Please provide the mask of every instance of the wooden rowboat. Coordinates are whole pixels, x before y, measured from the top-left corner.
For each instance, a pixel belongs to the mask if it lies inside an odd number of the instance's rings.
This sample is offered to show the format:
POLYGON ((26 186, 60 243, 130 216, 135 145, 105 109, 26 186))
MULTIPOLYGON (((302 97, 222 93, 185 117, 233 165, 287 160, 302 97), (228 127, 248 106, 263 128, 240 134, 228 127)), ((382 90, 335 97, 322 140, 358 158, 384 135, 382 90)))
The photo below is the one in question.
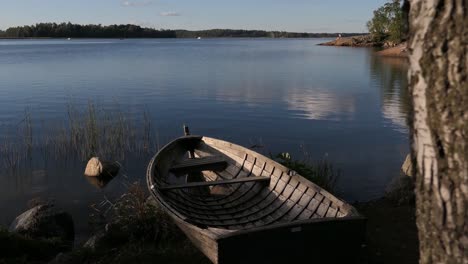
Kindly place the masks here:
POLYGON ((308 263, 350 263, 360 249, 364 239, 365 227, 365 219, 350 205, 280 164, 254 151, 228 142, 208 137, 194 136, 185 136, 172 141, 158 152, 148 165, 147 182, 151 193, 180 228, 188 237, 213 263, 305 263, 301 260, 309 259, 308 263))

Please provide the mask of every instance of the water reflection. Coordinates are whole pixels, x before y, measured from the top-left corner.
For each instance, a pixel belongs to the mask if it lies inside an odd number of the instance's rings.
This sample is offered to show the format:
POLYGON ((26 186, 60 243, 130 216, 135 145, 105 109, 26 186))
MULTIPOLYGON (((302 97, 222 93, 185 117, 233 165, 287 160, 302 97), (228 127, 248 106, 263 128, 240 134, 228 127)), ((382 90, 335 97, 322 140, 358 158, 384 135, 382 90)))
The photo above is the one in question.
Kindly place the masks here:
POLYGON ((406 59, 402 58, 371 57, 371 65, 370 65, 372 80, 381 90, 381 105, 382 115, 385 120, 384 124, 387 125, 387 124, 395 130, 404 133, 408 133, 408 128, 407 121, 410 108, 410 101, 408 89, 407 70, 408 72, 408 63, 406 59))
POLYGON ((94 177, 84 176, 90 184, 99 189, 103 189, 108 183, 112 181, 115 177, 110 176, 106 175, 101 175, 103 176, 94 177))
POLYGON ((292 89, 285 99, 288 106, 288 110, 295 111, 295 116, 312 120, 336 120, 351 119, 356 109, 356 105, 355 98, 350 95, 339 95, 331 91, 319 90, 306 90, 292 89))
MULTIPOLYGON (((405 65, 401 60, 373 58, 369 49, 342 49, 314 45, 324 40, 260 40, 215 39, 201 42, 191 42, 184 40, 158 40, 158 45, 152 40, 127 40, 117 44, 77 45, 70 46, 66 41, 61 45, 6 45, 1 47, 0 66, 0 152, 3 136, 16 133, 18 124, 23 118, 24 108, 31 107, 35 145, 39 158, 30 168, 37 171, 32 173, 21 170, 14 176, 0 168, 0 222, 8 224, 23 208, 27 200, 36 196, 55 196, 77 215, 76 219, 86 219, 87 206, 107 196, 119 195, 124 191, 126 182, 140 181, 144 185, 147 164, 152 154, 139 147, 151 142, 160 145, 180 135, 181 124, 188 121, 197 133, 225 139, 246 146, 253 145, 251 139, 258 139, 273 153, 296 150, 302 144, 318 157, 328 152, 331 161, 344 172, 339 184, 343 191, 341 197, 354 201, 378 197, 400 166, 408 149, 406 133, 405 116, 407 112, 406 75, 405 65), (62 135, 62 122, 68 123, 70 96, 84 110, 92 99, 106 111, 129 114, 124 118, 137 134, 130 133, 128 142, 137 153, 135 157, 125 155, 123 163, 126 173, 111 182, 92 179, 92 184, 100 189, 94 188, 82 173, 85 165, 82 158, 64 158, 49 141, 41 141, 43 137, 53 139, 55 134, 62 135), (52 148, 57 155, 43 155, 46 148, 52 148), (147 117, 153 125, 151 130, 145 128, 147 117), (135 135, 144 135, 141 141, 135 140, 135 135), (81 201, 79 207, 71 201, 81 201), (151 135, 143 132, 154 131, 151 135)), ((116 119, 111 115, 100 124, 116 119)), ((104 142, 103 146, 112 148, 116 145, 104 142)), ((5 159, 5 154, 0 154, 0 165, 5 159)), ((86 225, 87 221, 77 221, 77 225, 86 225)), ((105 157, 120 161, 119 157, 105 157)))

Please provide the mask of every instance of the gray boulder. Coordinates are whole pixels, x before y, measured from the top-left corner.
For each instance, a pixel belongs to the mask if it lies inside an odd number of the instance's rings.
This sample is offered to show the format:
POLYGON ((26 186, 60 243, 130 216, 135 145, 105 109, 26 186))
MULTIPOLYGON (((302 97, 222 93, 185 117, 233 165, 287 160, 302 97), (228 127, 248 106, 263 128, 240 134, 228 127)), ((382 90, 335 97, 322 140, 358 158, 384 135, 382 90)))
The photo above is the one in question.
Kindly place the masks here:
POLYGON ((57 208, 52 204, 43 204, 34 207, 19 215, 12 223, 9 228, 9 231, 14 232, 33 238, 58 238, 71 246, 73 245, 74 237, 75 236, 73 219, 71 215, 57 208))

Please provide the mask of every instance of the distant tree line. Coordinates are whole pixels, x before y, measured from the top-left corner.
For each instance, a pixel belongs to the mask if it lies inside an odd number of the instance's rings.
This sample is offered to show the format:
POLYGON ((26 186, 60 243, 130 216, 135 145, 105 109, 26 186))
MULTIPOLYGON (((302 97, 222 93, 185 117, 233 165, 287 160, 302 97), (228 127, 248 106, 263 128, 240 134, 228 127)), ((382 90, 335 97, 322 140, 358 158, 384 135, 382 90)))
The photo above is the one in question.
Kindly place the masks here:
MULTIPOLYGON (((299 33, 295 32, 275 31, 252 30, 218 29, 213 29, 209 30, 190 31, 186 30, 176 30, 176 36, 179 38, 193 38, 198 37, 213 38, 222 37, 226 38, 231 37, 245 37, 247 38, 252 37, 275 38, 315 38, 330 37, 334 37, 338 36, 338 33, 299 33)), ((352 36, 359 35, 358 33, 343 33, 342 36, 352 36)))
POLYGON ((175 38, 175 32, 170 30, 156 30, 128 24, 126 25, 110 25, 106 26, 100 25, 83 25, 68 23, 39 23, 34 25, 28 26, 11 27, 6 30, 3 37, 16 38, 175 38))
MULTIPOLYGON (((193 31, 185 30, 169 30, 148 28, 144 28, 137 25, 125 24, 127 25, 110 25, 106 26, 100 25, 83 25, 68 23, 39 23, 34 25, 26 26, 11 27, 4 31, 0 31, 0 37, 9 38, 194 38, 199 37, 206 38, 229 37, 254 37, 277 38, 309 38, 332 37, 336 37, 339 33, 301 33, 278 31, 246 30, 218 29, 193 31)), ((359 35, 358 33, 342 33, 341 36, 350 36, 359 35)))

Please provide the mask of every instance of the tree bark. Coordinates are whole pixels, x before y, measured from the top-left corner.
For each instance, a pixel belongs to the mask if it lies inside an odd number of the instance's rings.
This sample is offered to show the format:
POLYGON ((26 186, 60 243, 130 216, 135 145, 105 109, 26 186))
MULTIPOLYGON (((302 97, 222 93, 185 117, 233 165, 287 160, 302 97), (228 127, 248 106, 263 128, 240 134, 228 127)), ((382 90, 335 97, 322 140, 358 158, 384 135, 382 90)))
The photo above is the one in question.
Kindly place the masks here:
POLYGON ((468 92, 467 75, 468 69, 467 48, 468 23, 467 16, 468 0, 411 0, 409 17, 410 31, 409 47, 410 51, 410 90, 413 100, 413 117, 411 129, 412 158, 415 165, 416 184, 417 222, 420 244, 420 263, 468 263, 468 212, 467 208, 468 192, 468 138, 468 92))

